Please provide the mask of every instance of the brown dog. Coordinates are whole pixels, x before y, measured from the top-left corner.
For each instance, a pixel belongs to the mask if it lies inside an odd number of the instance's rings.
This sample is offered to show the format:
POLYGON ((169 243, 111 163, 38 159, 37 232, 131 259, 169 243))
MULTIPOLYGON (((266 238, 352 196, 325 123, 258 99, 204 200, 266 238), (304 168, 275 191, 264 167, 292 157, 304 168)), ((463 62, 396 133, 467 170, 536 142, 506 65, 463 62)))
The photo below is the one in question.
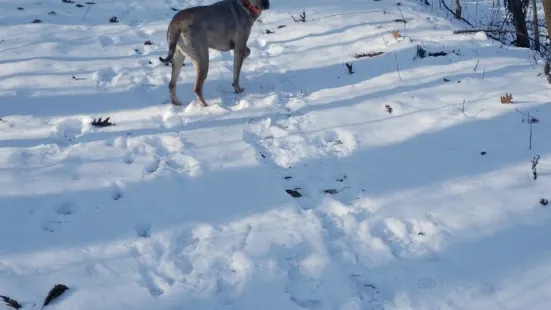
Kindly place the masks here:
POLYGON ((240 71, 244 60, 250 53, 250 49, 246 46, 252 26, 263 10, 269 9, 270 5, 269 0, 223 0, 210 5, 188 8, 180 11, 175 15, 169 24, 167 34, 167 39, 169 47, 168 56, 164 59, 159 57, 162 63, 172 63, 172 75, 169 84, 169 90, 172 104, 181 105, 176 95, 176 85, 185 56, 190 58, 196 69, 196 78, 193 90, 202 107, 207 106, 203 96, 203 85, 209 71, 209 48, 221 51, 234 51, 233 75, 233 86, 236 93, 241 93, 244 89, 239 86, 240 71))

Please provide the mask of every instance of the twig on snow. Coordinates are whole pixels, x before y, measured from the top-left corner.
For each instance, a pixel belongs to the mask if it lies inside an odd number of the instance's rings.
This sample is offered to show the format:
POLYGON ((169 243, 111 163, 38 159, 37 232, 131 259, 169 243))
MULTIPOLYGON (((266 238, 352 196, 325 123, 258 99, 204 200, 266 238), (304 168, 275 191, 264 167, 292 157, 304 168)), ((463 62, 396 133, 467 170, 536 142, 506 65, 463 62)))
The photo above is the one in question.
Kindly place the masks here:
POLYGON ((518 110, 519 109, 516 109, 514 110, 521 114, 528 117, 528 122, 533 123, 538 123, 539 121, 539 120, 535 118, 530 116, 529 113, 527 114, 518 110))
POLYGON ((83 16, 82 20, 84 20, 88 12, 92 6, 92 4, 88 4, 88 7, 83 16))
POLYGON ((531 161, 532 165, 533 179, 536 180, 538 176, 537 171, 537 167, 540 157, 540 155, 536 155, 531 161))
POLYGON ((398 76, 400 80, 402 80, 401 77, 400 71, 399 67, 398 60, 395 50, 394 53, 396 64, 398 76))

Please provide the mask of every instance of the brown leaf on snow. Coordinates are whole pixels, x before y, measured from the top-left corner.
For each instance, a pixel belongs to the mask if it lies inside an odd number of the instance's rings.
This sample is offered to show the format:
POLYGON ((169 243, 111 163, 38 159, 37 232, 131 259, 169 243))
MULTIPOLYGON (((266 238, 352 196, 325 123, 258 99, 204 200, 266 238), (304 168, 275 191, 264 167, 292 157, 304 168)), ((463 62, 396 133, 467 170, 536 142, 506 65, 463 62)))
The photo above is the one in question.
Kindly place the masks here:
POLYGON ((506 92, 505 96, 500 96, 501 103, 504 104, 508 104, 512 103, 512 98, 513 100, 512 92, 511 94, 507 94, 506 92))

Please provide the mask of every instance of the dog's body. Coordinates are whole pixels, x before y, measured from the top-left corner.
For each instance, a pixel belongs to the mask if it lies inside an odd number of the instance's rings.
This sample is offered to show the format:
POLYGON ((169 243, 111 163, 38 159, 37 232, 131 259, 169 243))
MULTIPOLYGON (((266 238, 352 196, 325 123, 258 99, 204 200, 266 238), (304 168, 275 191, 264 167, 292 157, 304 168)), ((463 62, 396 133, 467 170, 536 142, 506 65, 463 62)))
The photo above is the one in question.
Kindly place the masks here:
POLYGON ((159 57, 162 63, 172 63, 172 73, 169 88, 172 104, 181 105, 176 95, 176 85, 185 57, 189 57, 196 68, 196 78, 193 90, 199 102, 203 107, 207 106, 202 91, 209 69, 209 48, 221 51, 234 51, 233 75, 233 86, 236 93, 240 93, 244 90, 239 86, 239 78, 243 61, 250 53, 250 49, 246 46, 252 26, 263 10, 269 9, 269 0, 223 0, 210 5, 193 7, 179 11, 173 18, 168 26, 167 37, 169 48, 168 56, 164 59, 159 57))

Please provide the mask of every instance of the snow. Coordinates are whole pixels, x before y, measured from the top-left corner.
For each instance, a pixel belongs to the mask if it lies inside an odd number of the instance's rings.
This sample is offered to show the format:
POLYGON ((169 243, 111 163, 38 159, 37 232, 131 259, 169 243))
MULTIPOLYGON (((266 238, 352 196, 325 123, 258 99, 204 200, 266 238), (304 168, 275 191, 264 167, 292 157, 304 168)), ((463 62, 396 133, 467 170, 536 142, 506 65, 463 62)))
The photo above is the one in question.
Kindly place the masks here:
POLYGON ((253 28, 249 42, 251 50, 241 73, 242 95, 232 93, 232 53, 210 52, 211 62, 204 92, 209 108, 200 108, 191 90, 196 71, 186 60, 177 88, 180 99, 191 104, 178 107, 167 104, 170 69, 157 61, 167 53, 166 27, 175 9, 213 2, 204 0, 127 1, 101 0, 94 4, 23 0, 0 2, 0 293, 20 301, 27 308, 39 306, 52 285, 63 283, 71 288, 51 309, 241 309, 333 309, 337 310, 382 309, 550 309, 551 280, 550 211, 538 201, 549 197, 551 161, 549 87, 531 50, 502 46, 482 33, 452 34, 465 26, 437 7, 406 0, 397 5, 393 1, 274 0, 253 28), (115 126, 97 128, 90 121, 108 116, 115 126), (539 154, 537 180, 533 179, 530 160, 539 154), (514 104, 502 104, 499 97, 512 92, 514 104), (304 8, 307 22, 294 22, 289 14, 297 17, 304 8), (376 52, 382 55, 355 59, 355 54, 376 52), (540 120, 532 125, 516 109, 540 120), (424 58, 417 57, 417 45, 427 50, 424 58), (437 58, 428 54, 442 51, 449 53, 437 58), (354 73, 350 75, 344 63, 352 63, 354 73), (118 16, 119 23, 108 23, 111 16, 118 16))

